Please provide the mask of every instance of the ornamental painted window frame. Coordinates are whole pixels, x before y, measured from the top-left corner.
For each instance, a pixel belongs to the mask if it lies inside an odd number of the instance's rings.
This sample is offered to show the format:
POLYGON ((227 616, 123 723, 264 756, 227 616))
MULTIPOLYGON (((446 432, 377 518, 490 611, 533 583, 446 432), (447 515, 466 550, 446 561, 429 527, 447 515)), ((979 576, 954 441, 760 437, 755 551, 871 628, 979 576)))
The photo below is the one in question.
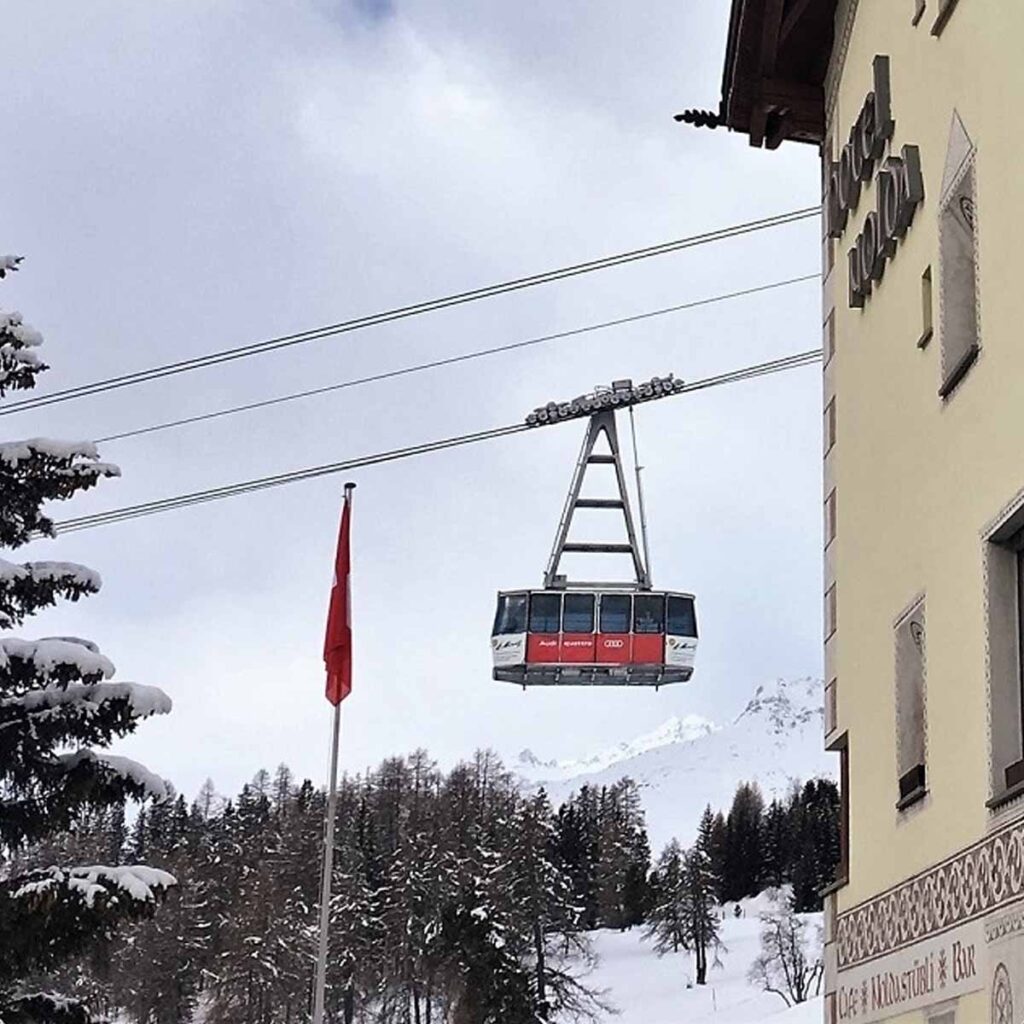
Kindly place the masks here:
POLYGON ((941 191, 938 206, 939 254, 938 266, 940 367, 939 397, 946 401, 952 396, 977 360, 981 350, 979 241, 977 209, 977 150, 958 112, 953 110, 941 191))

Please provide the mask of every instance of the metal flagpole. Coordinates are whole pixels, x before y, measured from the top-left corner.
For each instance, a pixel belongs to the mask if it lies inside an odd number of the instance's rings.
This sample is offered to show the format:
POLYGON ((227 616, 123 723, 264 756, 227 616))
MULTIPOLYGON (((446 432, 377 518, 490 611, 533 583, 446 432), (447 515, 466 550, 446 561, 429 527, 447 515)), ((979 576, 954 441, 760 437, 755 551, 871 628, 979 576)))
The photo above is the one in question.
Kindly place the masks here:
POLYGON ((323 1024, 324 1012, 330 905, 337 793, 337 773, 340 727, 340 700, 334 707, 329 785, 325 832, 325 843, 320 895, 319 939, 314 992, 313 1024, 323 1024))
MULTIPOLYGON (((334 704, 329 781, 326 815, 323 862, 320 896, 319 936, 315 979, 312 1024, 323 1024, 325 1011, 325 996, 333 864, 337 792, 337 779, 342 699, 347 695, 347 691, 338 694, 338 699, 334 704)), ((346 588, 345 599, 346 604, 345 623, 351 629, 350 578, 351 565, 347 560, 344 584, 346 588)), ((344 488, 345 494, 345 504, 343 516, 350 517, 354 483, 346 483, 344 488)), ((336 577, 335 586, 341 583, 336 577)), ((350 686, 351 678, 349 673, 348 681, 350 686)), ((346 534, 346 554, 348 542, 346 534)))

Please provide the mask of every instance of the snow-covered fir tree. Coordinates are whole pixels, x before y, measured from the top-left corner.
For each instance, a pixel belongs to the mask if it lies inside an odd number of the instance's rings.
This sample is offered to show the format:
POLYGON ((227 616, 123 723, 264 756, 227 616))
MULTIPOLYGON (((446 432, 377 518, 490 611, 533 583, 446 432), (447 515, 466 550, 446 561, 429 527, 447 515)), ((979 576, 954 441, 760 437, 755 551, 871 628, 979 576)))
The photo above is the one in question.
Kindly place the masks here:
POLYGON ((700 819, 695 846, 704 858, 708 886, 712 899, 716 902, 721 902, 723 881, 721 874, 721 866, 718 856, 720 844, 719 822, 722 816, 713 814, 711 806, 707 805, 700 819))
POLYGON ((656 952, 661 955, 683 949, 694 953, 696 984, 706 984, 709 952, 716 954, 721 945, 719 937, 720 925, 715 897, 715 879, 707 846, 711 835, 710 818, 705 816, 706 827, 692 848, 684 852, 677 840, 670 841, 659 859, 652 881, 654 893, 653 904, 649 914, 646 936, 653 939, 656 952))
POLYGON ((630 778, 623 778, 613 785, 599 788, 585 785, 560 808, 555 819, 555 846, 560 864, 571 880, 575 895, 583 910, 582 923, 585 928, 607 927, 624 929, 643 921, 649 897, 647 880, 650 864, 649 848, 638 788, 630 778))
MULTIPOLYGON (((0 1020, 72 1022, 89 1019, 84 1003, 46 989, 44 980, 70 957, 111 936, 122 920, 145 915, 174 880, 169 873, 139 864, 67 862, 23 871, 15 861, 20 851, 107 808, 121 807, 127 799, 167 798, 166 784, 137 762, 102 752, 114 738, 131 733, 142 718, 170 711, 170 699, 154 686, 110 682, 115 666, 90 642, 73 638, 22 639, 3 632, 0 641, 0 1020)), ((55 532, 44 507, 48 501, 67 499, 120 471, 100 459, 93 443, 31 439, 0 443, 0 548, 13 549, 55 532)), ((99 591, 99 574, 81 565, 55 561, 13 562, 0 558, 0 630, 17 628, 34 613, 63 599, 74 600, 99 591)), ((43 338, 16 313, 0 313, 0 396, 32 388, 45 367, 36 351, 43 338)), ((0 279, 18 269, 21 258, 0 256, 0 279)))
MULTIPOLYGON (((207 944, 206 932, 202 925, 201 907, 197 904, 194 890, 187 885, 179 885, 169 893, 166 902, 153 917, 122 933, 111 952, 111 974, 106 987, 108 998, 117 1005, 127 1005, 135 1018, 148 1024, 174 1024, 190 1018, 197 1004, 201 965, 207 944)), ((197 819, 181 796, 173 802, 165 801, 140 812, 135 821, 125 853, 129 859, 153 861, 168 869, 178 878, 187 878, 197 853, 198 844, 197 819)))
POLYGON ((716 955, 721 947, 719 935, 720 924, 717 912, 717 896, 718 882, 711 855, 713 828, 713 818, 707 808, 701 820, 697 839, 684 860, 684 886, 690 946, 695 955, 697 984, 706 984, 709 951, 716 955))
POLYGON ((502 891, 506 893, 517 922, 515 932, 523 946, 520 960, 532 966, 535 1020, 587 1019, 603 1007, 597 994, 586 987, 580 979, 594 962, 588 939, 582 929, 582 908, 575 900, 570 879, 557 862, 554 817, 546 793, 542 790, 518 806, 511 823, 511 843, 501 863, 498 880, 502 891))
POLYGON ((723 899, 733 901, 756 895, 762 889, 765 863, 764 848, 764 800, 757 783, 744 782, 739 785, 735 793, 732 805, 726 818, 726 827, 723 871, 723 899))

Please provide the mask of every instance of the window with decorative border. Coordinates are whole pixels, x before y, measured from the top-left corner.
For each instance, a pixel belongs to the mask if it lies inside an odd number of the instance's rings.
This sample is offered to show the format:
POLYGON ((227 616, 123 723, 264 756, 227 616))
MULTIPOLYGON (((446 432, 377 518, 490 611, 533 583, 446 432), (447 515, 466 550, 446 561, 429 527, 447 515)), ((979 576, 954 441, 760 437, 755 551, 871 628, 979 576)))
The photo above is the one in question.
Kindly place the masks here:
POLYGON ((824 454, 827 455, 835 444, 836 440, 836 426, 837 428, 836 416, 835 397, 833 396, 829 401, 826 406, 824 414, 824 454))
POLYGON ((824 596, 824 605, 825 639, 826 641, 833 635, 837 627, 837 610, 836 587, 834 582, 827 590, 824 596))
POLYGON ((824 366, 827 367, 835 354, 836 331, 835 330, 835 310, 833 309, 829 314, 825 322, 824 329, 824 342, 823 346, 824 356, 824 366))
POLYGON ((925 639, 925 605, 923 597, 919 597, 897 620, 894 626, 898 797, 896 807, 902 811, 921 800, 927 794, 926 773, 926 711, 925 694, 926 672, 925 639))
POLYGON ((834 487, 829 493, 826 499, 824 509, 824 546, 826 550, 835 538, 837 526, 836 491, 834 487))
POLYGON ((824 260, 824 276, 828 277, 835 265, 835 239, 832 238, 827 226, 828 222, 827 211, 829 180, 829 170, 834 157, 834 149, 833 140, 831 136, 824 141, 821 149, 822 163, 822 223, 824 227, 824 260))
POLYGON ((978 263, 976 201, 975 148, 958 114, 954 111, 939 203, 939 254, 941 372, 942 380, 939 393, 942 398, 949 397, 974 363, 980 350, 980 337, 978 307, 978 263))
POLYGON ((827 737, 837 728, 837 678, 834 676, 826 686, 824 692, 824 732, 827 737))

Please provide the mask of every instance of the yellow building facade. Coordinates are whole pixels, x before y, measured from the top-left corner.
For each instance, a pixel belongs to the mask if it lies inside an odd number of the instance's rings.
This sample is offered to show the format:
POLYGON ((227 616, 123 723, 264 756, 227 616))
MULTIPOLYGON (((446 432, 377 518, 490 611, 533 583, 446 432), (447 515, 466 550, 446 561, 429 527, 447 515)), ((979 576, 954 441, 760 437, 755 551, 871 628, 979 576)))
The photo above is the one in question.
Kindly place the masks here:
POLYGON ((758 147, 811 142, 820 151, 823 187, 823 475, 826 746, 841 755, 845 851, 838 879, 826 896, 826 1021, 910 1024, 1019 1024, 1024 1018, 1024 332, 1016 246, 1024 227, 1024 144, 1018 123, 1024 106, 1024 1, 1008 0, 734 0, 720 111, 683 119, 744 132, 758 147))

